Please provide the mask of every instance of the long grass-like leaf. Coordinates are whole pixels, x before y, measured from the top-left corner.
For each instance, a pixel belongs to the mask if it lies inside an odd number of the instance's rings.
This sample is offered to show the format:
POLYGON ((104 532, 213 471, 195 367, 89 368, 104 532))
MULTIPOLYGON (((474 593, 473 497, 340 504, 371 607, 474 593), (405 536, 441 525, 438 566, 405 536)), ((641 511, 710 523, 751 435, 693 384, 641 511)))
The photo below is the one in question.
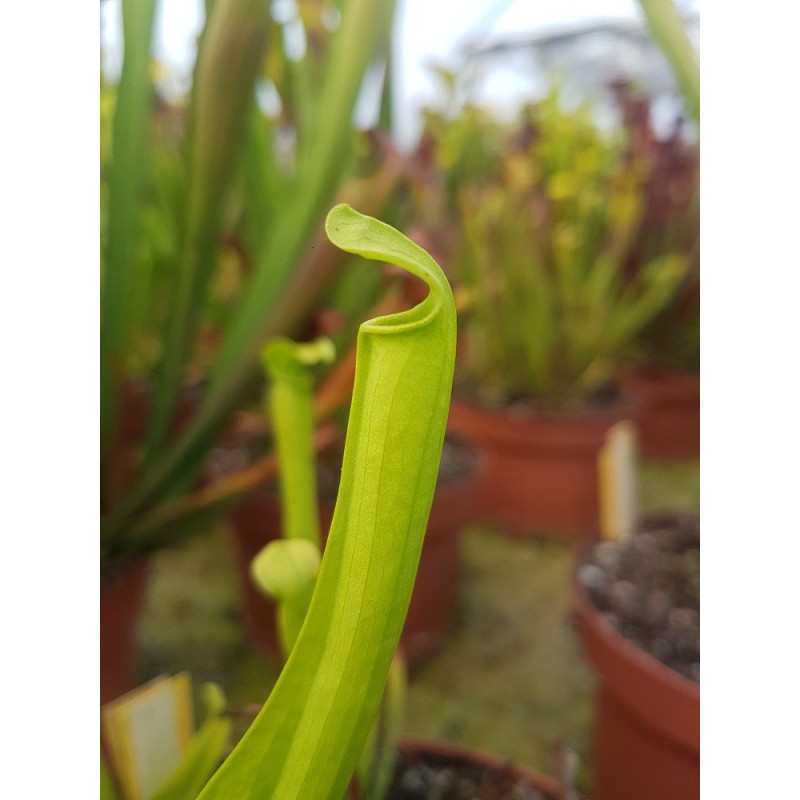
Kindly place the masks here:
POLYGON ((638 0, 645 15, 650 31, 669 62, 686 103, 687 109, 695 121, 699 123, 700 117, 700 74, 698 61, 681 19, 672 0, 638 0))
MULTIPOLYGON (((198 469, 202 455, 211 444, 227 414, 233 409, 243 387, 257 370, 257 358, 253 353, 252 360, 239 359, 237 370, 229 374, 226 380, 212 385, 205 394, 203 404, 181 437, 141 478, 136 487, 114 510, 114 514, 106 521, 107 536, 121 538, 120 529, 127 525, 127 517, 140 509, 159 495, 163 496, 171 484, 198 469)), ((321 235, 312 240, 306 257, 297 267, 289 284, 282 293, 282 301, 262 331, 265 339, 278 334, 293 334, 292 326, 302 319, 325 287, 327 279, 344 259, 343 254, 330 247, 321 235)), ((403 172, 405 161, 393 150, 385 146, 382 166, 372 177, 347 183, 340 194, 343 201, 359 205, 374 214, 380 211, 403 172)), ((128 546, 134 546, 135 533, 127 536, 128 546)))
MULTIPOLYGON (((352 136, 353 105, 376 42, 387 36, 394 0, 347 0, 342 7, 342 20, 331 44, 333 53, 325 71, 326 81, 321 94, 321 125, 294 187, 270 226, 271 234, 265 242, 263 255, 217 358, 201 407, 178 440, 162 453, 152 449, 150 460, 129 493, 119 501, 104 522, 105 538, 127 539, 129 547, 133 545, 132 531, 125 531, 133 515, 180 486, 199 470, 202 458, 247 384, 257 375, 257 354, 261 344, 273 335, 294 333, 291 326, 301 320, 321 290, 336 261, 325 255, 317 258, 314 248, 314 225, 347 167, 348 137, 352 136), (304 251, 311 257, 302 258, 304 251)), ((367 198, 364 204, 376 214, 400 176, 399 159, 392 153, 372 180, 361 182, 367 198)), ((162 391, 174 392, 176 382, 163 376, 168 388, 162 391)), ((225 0, 215 0, 214 9, 225 0)))
POLYGON ((385 23, 384 5, 394 0, 346 0, 340 26, 334 37, 316 118, 325 122, 317 126, 298 156, 298 176, 296 190, 287 198, 279 223, 273 227, 244 302, 218 356, 212 376, 212 384, 226 383, 250 368, 276 305, 293 267, 302 255, 315 223, 340 181, 349 162, 353 108, 366 68, 370 61, 380 31, 379 23, 385 23))
POLYGON ((276 209, 280 207, 281 199, 287 191, 287 182, 278 169, 273 148, 274 133, 272 122, 255 106, 251 114, 247 141, 243 161, 243 174, 242 178, 245 200, 245 235, 248 252, 260 252, 269 223, 276 217, 276 209))
POLYGON ((270 21, 262 0, 216 0, 205 29, 195 71, 189 141, 189 182, 185 235, 181 253, 176 292, 171 309, 163 359, 155 395, 148 433, 147 446, 151 459, 165 438, 183 381, 183 369, 190 350, 206 298, 216 256, 223 203, 233 178, 237 157, 241 149, 254 104, 254 84, 262 62, 270 21))
POLYGON ((112 147, 113 159, 109 174, 108 217, 108 245, 101 300, 102 320, 100 335, 101 363, 101 464, 109 455, 116 436, 120 393, 125 370, 127 349, 131 340, 132 308, 138 304, 133 301, 137 290, 135 257, 140 229, 142 198, 148 176, 151 100, 150 59, 155 0, 124 0, 122 7, 125 57, 119 84, 112 130, 112 147))

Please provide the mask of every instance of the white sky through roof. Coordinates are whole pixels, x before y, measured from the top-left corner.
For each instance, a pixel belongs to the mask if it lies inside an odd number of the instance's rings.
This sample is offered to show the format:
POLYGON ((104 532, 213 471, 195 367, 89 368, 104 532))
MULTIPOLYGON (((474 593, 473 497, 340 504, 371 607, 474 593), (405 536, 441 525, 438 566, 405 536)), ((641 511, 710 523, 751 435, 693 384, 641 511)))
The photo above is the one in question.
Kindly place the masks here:
MULTIPOLYGON (((452 62, 460 46, 467 42, 501 34, 531 32, 555 26, 592 20, 620 20, 642 18, 637 0, 554 0, 537 2, 529 0, 398 0, 395 34, 396 52, 396 108, 404 108, 406 113, 398 114, 396 135, 399 141, 409 143, 415 136, 419 122, 413 110, 436 98, 436 85, 426 66, 431 61, 452 62)), ((202 24, 202 0, 163 0, 159 4, 154 45, 155 57, 164 65, 177 93, 187 88, 195 51, 195 40, 202 24)), ((101 6, 101 43, 109 76, 117 75, 121 56, 120 0, 106 0, 101 6)), ((520 88, 510 75, 493 83, 493 91, 499 94, 519 92, 520 88)), ((678 0, 679 9, 688 12, 699 12, 699 0, 678 0)))

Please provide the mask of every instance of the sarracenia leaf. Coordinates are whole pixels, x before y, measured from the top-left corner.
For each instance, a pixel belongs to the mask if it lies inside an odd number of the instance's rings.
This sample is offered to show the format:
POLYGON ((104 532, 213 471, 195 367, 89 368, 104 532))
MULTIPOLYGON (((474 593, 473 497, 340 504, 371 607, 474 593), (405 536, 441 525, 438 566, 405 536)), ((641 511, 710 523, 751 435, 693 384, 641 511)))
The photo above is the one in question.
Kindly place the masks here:
POLYGON ((102 287, 102 322, 100 336, 101 380, 101 457, 104 461, 109 455, 118 430, 119 397, 126 366, 125 359, 132 337, 132 298, 138 291, 135 255, 141 227, 142 200, 146 187, 150 157, 148 130, 152 105, 150 74, 151 41, 156 0, 129 1, 122 3, 125 57, 117 93, 117 100, 113 123, 113 159, 109 177, 107 266, 102 287))
POLYGON ((698 61, 675 4, 672 0, 638 0, 651 33, 669 62, 689 112, 697 123, 700 119, 700 78, 698 61))
POLYGON ((431 290, 426 300, 409 310, 363 323, 359 331, 356 372, 339 494, 318 580, 306 620, 285 667, 260 714, 201 795, 202 799, 340 800, 357 765, 379 704, 409 603, 436 481, 448 414, 455 354, 456 316, 451 290, 443 273, 427 253, 391 227, 342 205, 329 213, 325 231, 337 247, 373 260, 390 261, 424 280, 431 290))
MULTIPOLYGON (((327 63, 317 116, 326 122, 318 127, 305 164, 292 189, 277 199, 277 215, 269 224, 269 234, 255 272, 218 353, 201 406, 179 438, 162 453, 153 452, 154 460, 143 470, 134 486, 114 507, 107 521, 105 539, 119 538, 130 525, 130 517, 181 486, 196 473, 202 460, 257 368, 258 351, 266 339, 279 333, 296 333, 296 327, 322 292, 326 278, 337 265, 319 248, 319 257, 314 255, 313 234, 321 213, 330 204, 348 164, 352 131, 352 109, 376 43, 395 0, 349 0, 339 8, 343 20, 335 32, 337 56, 327 63)), ((399 178, 405 161, 392 151, 374 178, 348 185, 342 194, 359 194, 362 203, 378 213, 399 178)), ((143 547, 141 538, 135 546, 143 547)), ((352 197, 341 198, 355 202, 352 197)))
POLYGON ((185 231, 181 249, 179 268, 165 339, 165 351, 154 398, 147 439, 148 462, 159 455, 180 392, 185 366, 206 300, 215 260, 223 206, 251 117, 255 82, 263 57, 271 20, 261 0, 217 0, 208 19, 199 50, 193 83, 188 152, 188 188, 185 231))
POLYGON ((321 547, 318 513, 313 437, 313 375, 309 367, 319 363, 332 363, 335 358, 335 350, 332 340, 322 337, 307 343, 297 344, 287 338, 279 337, 267 343, 262 352, 262 363, 270 381, 266 412, 272 423, 280 472, 279 476, 282 534, 284 538, 304 538, 321 547))

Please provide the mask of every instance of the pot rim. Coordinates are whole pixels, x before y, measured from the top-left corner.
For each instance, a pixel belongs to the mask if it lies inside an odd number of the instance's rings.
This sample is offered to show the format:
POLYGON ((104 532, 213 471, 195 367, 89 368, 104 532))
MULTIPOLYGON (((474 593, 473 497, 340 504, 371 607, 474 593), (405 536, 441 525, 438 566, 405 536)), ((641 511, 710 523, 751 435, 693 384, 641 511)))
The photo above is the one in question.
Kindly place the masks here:
POLYGON ((480 764, 488 770, 510 771, 514 780, 525 779, 550 800, 559 800, 563 796, 559 783, 553 778, 494 754, 475 748, 441 740, 431 740, 401 737, 397 744, 397 752, 408 755, 419 754, 429 754, 437 759, 480 764))
POLYGON ((572 454, 581 457, 592 456, 605 442, 609 430, 618 423, 629 422, 638 428, 639 406, 633 402, 621 402, 612 406, 575 413, 550 414, 518 409, 517 413, 480 406, 454 398, 451 404, 448 426, 454 431, 470 438, 485 447, 498 448, 510 453, 535 453, 541 458, 568 457, 572 454))
POLYGON ((604 405, 587 405, 570 408, 543 408, 521 401, 504 406, 494 406, 485 404, 463 392, 454 391, 451 400, 451 406, 460 406, 480 414, 504 417, 518 422, 533 421, 559 421, 570 422, 574 420, 603 420, 607 418, 631 418, 635 416, 640 404, 636 396, 622 389, 617 397, 604 405))

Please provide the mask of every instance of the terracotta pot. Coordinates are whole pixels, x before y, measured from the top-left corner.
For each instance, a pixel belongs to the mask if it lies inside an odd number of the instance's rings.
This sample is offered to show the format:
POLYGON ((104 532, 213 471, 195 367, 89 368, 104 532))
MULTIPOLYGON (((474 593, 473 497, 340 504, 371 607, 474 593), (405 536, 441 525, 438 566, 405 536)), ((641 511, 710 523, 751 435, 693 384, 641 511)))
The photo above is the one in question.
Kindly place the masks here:
POLYGON ((698 459, 700 454, 700 374, 688 374, 674 373, 662 370, 639 370, 625 375, 621 380, 624 390, 638 401, 639 406, 640 447, 643 457, 651 459, 698 459))
POLYGON ((149 559, 140 558, 105 580, 101 577, 100 601, 100 705, 105 704, 136 687, 136 654, 135 631, 143 601, 149 573, 149 559))
POLYGON ((560 800, 563 796, 556 781, 524 767, 512 764, 496 756, 448 743, 440 742, 423 742, 415 740, 401 740, 398 749, 398 764, 403 765, 423 764, 430 767, 453 768, 467 768, 472 772, 483 772, 485 782, 492 787, 489 794, 479 796, 476 800, 489 800, 496 797, 497 786, 507 787, 510 796, 518 796, 513 791, 515 786, 536 791, 546 800, 560 800))
POLYGON ((500 526, 513 536, 533 532, 553 532, 584 539, 595 539, 599 535, 601 507, 598 457, 611 430, 617 423, 635 420, 634 406, 628 403, 578 414, 555 414, 541 415, 521 409, 502 411, 484 408, 454 399, 451 406, 448 429, 464 435, 484 450, 486 465, 478 490, 476 514, 483 520, 500 526))
MULTIPOLYGON (((149 569, 149 560, 142 556, 127 563, 121 562, 101 566, 101 706, 135 687, 135 628, 142 605, 149 569)), ((147 380, 131 380, 126 385, 122 395, 118 437, 112 454, 107 478, 106 499, 117 497, 133 475, 133 459, 136 449, 145 436, 152 388, 147 380)), ((199 404, 202 388, 194 384, 183 388, 171 431, 176 434, 189 422, 199 404)))
MULTIPOLYGON (((650 800, 693 800, 700 797, 700 694, 699 685, 659 662, 616 632, 593 607, 587 593, 577 580, 577 569, 573 577, 573 602, 583 648, 598 677, 598 691, 593 742, 592 766, 593 782, 592 800, 623 800, 627 798, 646 798, 650 800)), ((582 553, 577 562, 579 566, 584 557, 582 553)))
MULTIPOLYGON (((401 639, 401 647, 410 666, 416 665, 435 652, 446 635, 454 616, 457 599, 460 531, 471 519, 473 501, 480 467, 473 451, 476 465, 472 472, 457 479, 440 482, 437 486, 410 605, 401 639)), ((249 563, 266 543, 280 534, 280 507, 276 485, 261 485, 241 501, 231 513, 233 540, 243 602, 244 623, 249 637, 252 641, 272 651, 278 651, 274 603, 259 592, 250 580, 249 563)), ((325 537, 330 526, 335 500, 325 497, 319 504, 320 525, 325 537)))

